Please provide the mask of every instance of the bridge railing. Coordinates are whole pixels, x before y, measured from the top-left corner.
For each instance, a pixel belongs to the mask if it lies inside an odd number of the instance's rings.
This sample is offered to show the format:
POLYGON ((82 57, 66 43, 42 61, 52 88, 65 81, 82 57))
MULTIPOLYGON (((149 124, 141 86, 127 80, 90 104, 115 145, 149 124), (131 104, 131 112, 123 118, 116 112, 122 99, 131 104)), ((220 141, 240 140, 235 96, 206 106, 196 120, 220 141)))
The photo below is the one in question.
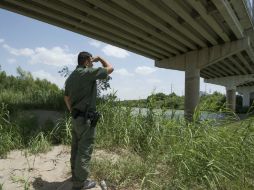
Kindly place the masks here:
POLYGON ((254 0, 244 0, 246 8, 247 8, 249 15, 253 25, 254 25, 254 0))

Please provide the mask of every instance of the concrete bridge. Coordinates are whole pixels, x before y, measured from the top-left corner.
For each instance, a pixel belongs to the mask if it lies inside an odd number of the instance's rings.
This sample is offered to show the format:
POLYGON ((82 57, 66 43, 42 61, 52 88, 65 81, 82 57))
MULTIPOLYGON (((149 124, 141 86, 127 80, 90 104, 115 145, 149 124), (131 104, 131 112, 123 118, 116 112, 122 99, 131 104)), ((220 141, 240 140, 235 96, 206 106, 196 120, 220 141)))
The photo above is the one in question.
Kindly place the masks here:
MULTIPOLYGON (((236 89, 243 93, 248 92, 250 94, 253 85, 252 81, 254 72, 253 29, 253 0, 142 0, 56 0, 52 1, 46 0, 0 0, 0 7, 68 30, 120 47, 155 60, 155 66, 163 68, 185 71, 185 115, 187 118, 191 117, 199 100, 200 77, 204 78, 206 82, 224 85, 227 89, 228 106, 232 109, 234 109, 236 89), (241 80, 243 76, 247 80, 241 80), (235 83, 230 80, 234 79, 235 83), (240 79, 241 83, 237 80, 240 79)), ((244 101, 246 105, 248 101, 244 101)))

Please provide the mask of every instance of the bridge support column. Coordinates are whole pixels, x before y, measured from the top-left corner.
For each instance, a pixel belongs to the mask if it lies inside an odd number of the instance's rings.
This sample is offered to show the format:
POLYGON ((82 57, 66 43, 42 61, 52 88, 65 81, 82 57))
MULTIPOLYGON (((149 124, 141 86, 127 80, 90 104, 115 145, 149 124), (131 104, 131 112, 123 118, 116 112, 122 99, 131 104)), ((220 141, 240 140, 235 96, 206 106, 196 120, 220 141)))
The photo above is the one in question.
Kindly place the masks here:
POLYGON ((230 110, 235 111, 236 103, 236 88, 232 88, 234 87, 228 88, 227 86, 226 91, 226 107, 230 110))
POLYGON ((242 106, 244 107, 248 107, 253 106, 253 103, 250 101, 253 101, 253 96, 254 98, 253 94, 254 90, 254 86, 239 86, 241 87, 237 87, 237 91, 243 96, 243 102, 242 106))
POLYGON ((200 70, 197 65, 198 57, 196 52, 191 52, 186 54, 185 71, 185 106, 184 104, 185 110, 185 117, 188 121, 192 121, 195 109, 199 102, 200 80, 200 70))
POLYGON ((245 96, 246 100, 244 100, 244 104, 249 105, 250 98, 250 94, 246 95, 248 94, 245 95, 246 92, 251 93, 249 92, 254 91, 254 89, 253 87, 245 86, 240 86, 243 84, 254 81, 254 75, 252 74, 248 75, 241 75, 225 77, 208 79, 205 79, 205 83, 206 82, 214 84, 221 85, 226 87, 226 107, 231 110, 234 111, 235 111, 236 107, 236 91, 245 96))
POLYGON ((250 105, 250 93, 246 91, 246 92, 243 93, 243 106, 245 107, 249 107, 250 105))

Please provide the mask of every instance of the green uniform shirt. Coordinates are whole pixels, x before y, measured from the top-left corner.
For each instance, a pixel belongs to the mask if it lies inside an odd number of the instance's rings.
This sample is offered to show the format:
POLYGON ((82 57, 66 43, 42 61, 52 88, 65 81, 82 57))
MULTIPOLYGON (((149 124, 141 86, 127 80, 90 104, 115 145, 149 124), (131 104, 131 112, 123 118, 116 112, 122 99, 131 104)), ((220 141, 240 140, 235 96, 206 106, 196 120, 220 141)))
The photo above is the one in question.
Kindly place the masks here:
POLYGON ((97 68, 87 68, 83 66, 77 66, 77 67, 71 74, 67 79, 65 83, 65 96, 69 96, 70 98, 71 104, 71 108, 73 109, 75 108, 81 111, 85 111, 87 106, 88 104, 90 109, 96 110, 96 103, 97 87, 96 80, 99 79, 106 79, 108 75, 106 69, 101 67, 97 68))

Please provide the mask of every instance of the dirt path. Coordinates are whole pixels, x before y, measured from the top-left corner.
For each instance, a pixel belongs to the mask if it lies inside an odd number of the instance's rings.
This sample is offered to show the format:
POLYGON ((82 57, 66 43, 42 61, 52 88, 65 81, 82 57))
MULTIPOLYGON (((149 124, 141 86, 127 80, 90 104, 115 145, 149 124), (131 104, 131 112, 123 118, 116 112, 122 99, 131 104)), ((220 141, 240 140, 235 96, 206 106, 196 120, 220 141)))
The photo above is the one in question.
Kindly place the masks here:
MULTIPOLYGON (((8 155, 7 159, 0 159, 0 186, 2 183, 3 190, 22 190, 26 189, 25 187, 30 190, 54 190, 58 189, 65 183, 67 188, 60 188, 61 190, 66 190, 71 188, 71 183, 69 179, 70 175, 70 162, 69 164, 70 156, 70 148, 65 146, 56 146, 51 148, 53 149, 46 154, 30 155, 26 155, 24 151, 13 151, 8 155)), ((101 154, 104 154, 100 151, 95 151, 94 157, 100 157, 101 154)), ((98 185, 94 190, 99 190, 101 189, 98 185)))

